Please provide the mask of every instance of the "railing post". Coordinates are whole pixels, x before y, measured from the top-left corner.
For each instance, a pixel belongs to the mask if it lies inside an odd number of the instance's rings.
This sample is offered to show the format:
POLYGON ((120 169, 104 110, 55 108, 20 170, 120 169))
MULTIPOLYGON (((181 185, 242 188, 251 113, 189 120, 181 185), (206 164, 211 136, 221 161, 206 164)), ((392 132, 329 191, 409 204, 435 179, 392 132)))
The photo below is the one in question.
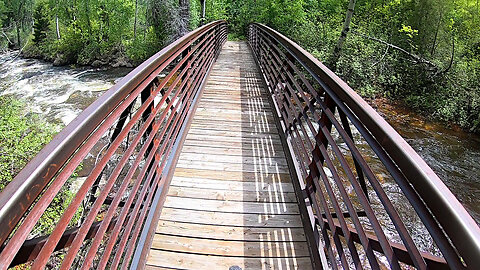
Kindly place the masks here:
POLYGON ((215 54, 214 52, 215 57, 217 57, 219 52, 219 42, 220 44, 219 35, 219 26, 221 25, 217 25, 214 29, 215 50, 215 54))
MULTIPOLYGON (((354 166, 357 173, 357 179, 360 184, 365 195, 370 202, 370 200, 363 171, 356 157, 353 157, 354 166)), ((354 138, 352 133, 350 127, 348 120, 345 114, 342 110, 339 110, 338 112, 344 129, 347 134, 351 139, 354 142, 354 138)))
MULTIPOLYGON (((155 80, 150 83, 150 85, 145 88, 141 93, 141 102, 143 105, 152 94, 157 86, 156 87, 155 81, 157 80, 155 80)), ((150 115, 154 107, 154 103, 153 100, 152 100, 142 115, 142 120, 145 122, 148 118, 150 115)), ((143 136, 143 139, 146 140, 146 139, 150 134, 152 130, 153 125, 153 121, 147 128, 143 136)), ((151 142, 144 156, 148 156, 153 146, 153 142, 151 142)))
MULTIPOLYGON (((259 31, 257 26, 254 26, 254 27, 253 31, 254 29, 255 45, 255 49, 258 54, 259 54, 259 45, 260 39, 258 35, 258 31, 259 31)), ((260 59, 261 61, 261 56, 260 59)))

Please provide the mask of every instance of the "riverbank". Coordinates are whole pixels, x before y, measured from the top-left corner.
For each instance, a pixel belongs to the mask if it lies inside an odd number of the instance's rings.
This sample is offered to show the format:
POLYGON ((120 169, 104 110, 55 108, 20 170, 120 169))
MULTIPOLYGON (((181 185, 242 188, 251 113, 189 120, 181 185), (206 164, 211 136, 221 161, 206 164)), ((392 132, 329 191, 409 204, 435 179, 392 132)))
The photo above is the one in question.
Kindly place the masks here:
POLYGON ((102 53, 98 52, 93 52, 82 56, 76 55, 57 49, 52 49, 51 47, 56 45, 45 46, 29 45, 27 44, 20 54, 25 58, 29 58, 43 60, 51 63, 55 66, 76 65, 98 67, 113 67, 111 68, 124 67, 131 68, 136 65, 135 61, 129 58, 123 49, 119 46, 115 46, 106 50, 102 53))

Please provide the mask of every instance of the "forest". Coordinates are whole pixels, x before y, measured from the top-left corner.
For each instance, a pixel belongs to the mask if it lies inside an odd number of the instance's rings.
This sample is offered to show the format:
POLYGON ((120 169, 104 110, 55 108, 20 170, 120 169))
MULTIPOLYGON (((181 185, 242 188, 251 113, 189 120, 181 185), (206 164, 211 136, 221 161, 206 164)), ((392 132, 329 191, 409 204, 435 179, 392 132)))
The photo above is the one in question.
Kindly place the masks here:
MULTIPOLYGON (((421 111, 427 116, 455 124, 471 132, 480 133, 480 23, 479 0, 249 0, 242 1, 226 0, 205 0, 206 22, 221 19, 229 22, 229 39, 245 39, 245 30, 249 22, 261 22, 272 27, 298 43, 327 65, 365 98, 385 98, 402 102, 411 108, 421 111)), ((201 24, 201 0, 0 0, 0 50, 21 49, 25 57, 43 58, 57 65, 71 64, 101 66, 135 66, 166 45, 201 24)))

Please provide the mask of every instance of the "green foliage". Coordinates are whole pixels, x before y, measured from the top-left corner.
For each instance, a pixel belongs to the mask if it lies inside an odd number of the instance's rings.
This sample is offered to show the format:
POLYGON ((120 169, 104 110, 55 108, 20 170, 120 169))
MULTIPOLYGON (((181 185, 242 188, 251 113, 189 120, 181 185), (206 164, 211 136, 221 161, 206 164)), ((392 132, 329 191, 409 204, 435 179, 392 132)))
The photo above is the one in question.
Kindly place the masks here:
MULTIPOLYGON (((42 215, 38 222, 35 226, 31 233, 33 235, 43 235, 50 234, 53 230, 60 219, 62 215, 69 205, 74 198, 75 194, 68 185, 65 185, 55 197, 46 210, 42 215)), ((71 221, 69 225, 76 226, 80 219, 82 214, 83 208, 79 207, 76 212, 71 221)))
POLYGON ((199 0, 191 0, 190 3, 190 24, 189 28, 192 30, 198 28, 200 24, 201 14, 201 5, 199 0))
POLYGON ((33 42, 38 45, 39 44, 43 42, 47 37, 47 33, 49 29, 49 19, 47 7, 46 3, 42 2, 40 2, 36 4, 35 10, 33 15, 34 23, 34 27, 33 25, 34 30, 33 35, 34 35, 33 42))
POLYGON ((0 29, 3 25, 3 22, 6 18, 6 14, 5 14, 7 9, 5 5, 4 0, 0 0, 0 29))
POLYGON ((13 178, 27 163, 32 158, 33 158, 44 145, 51 140, 55 131, 55 127, 41 120, 37 115, 30 113, 25 109, 25 105, 16 99, 2 96, 0 99, 0 181, 0 190, 4 188, 13 178))
POLYGON ((134 64, 139 64, 149 57, 157 52, 161 48, 160 44, 163 44, 158 39, 153 27, 148 27, 150 28, 144 30, 144 37, 138 37, 134 40, 124 41, 124 45, 127 49, 127 54, 128 56, 134 64))
MULTIPOLYGON (((480 80, 480 24, 479 1, 473 0, 420 0, 366 0, 356 2, 355 11, 350 28, 361 35, 349 33, 337 64, 337 73, 363 96, 371 97, 382 96, 403 100, 410 106, 440 119, 457 123, 463 127, 475 132, 480 132, 480 80), (403 49, 403 52, 378 41, 378 39, 403 49), (424 59, 432 64, 421 63, 418 58, 424 59)), ((321 60, 325 61, 331 54, 340 34, 349 1, 326 0, 322 1, 308 0, 295 1, 277 0, 248 0, 244 1, 220 0, 207 6, 208 20, 227 19, 230 31, 229 38, 234 39, 242 38, 248 23, 255 21, 267 24, 297 42, 321 60)))
POLYGON ((3 24, 10 29, 7 34, 9 37, 9 41, 13 42, 14 39, 16 39, 16 43, 19 48, 21 44, 21 39, 30 34, 31 25, 34 3, 35 0, 3 0, 4 4, 6 8, 0 16, 5 18, 3 24))
MULTIPOLYGON (((44 121, 37 115, 28 111, 25 104, 13 98, 0 95, 0 192, 18 173, 41 149, 46 144, 51 141, 58 128, 44 121)), ((77 177, 75 172, 71 178, 54 199, 40 219, 31 234, 36 235, 50 233, 73 198, 75 194, 70 187, 70 183, 77 177)), ((72 219, 71 224, 75 224, 80 218, 82 209, 80 208, 72 219)), ((77 172, 81 169, 77 167, 77 172)))

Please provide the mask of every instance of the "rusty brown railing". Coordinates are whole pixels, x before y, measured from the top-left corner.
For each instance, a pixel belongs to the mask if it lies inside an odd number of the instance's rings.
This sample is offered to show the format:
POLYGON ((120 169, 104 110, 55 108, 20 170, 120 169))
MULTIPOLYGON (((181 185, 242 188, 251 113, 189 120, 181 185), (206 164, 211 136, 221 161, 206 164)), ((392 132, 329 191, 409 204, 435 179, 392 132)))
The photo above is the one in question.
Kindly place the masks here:
POLYGON ((226 39, 227 29, 225 21, 215 21, 191 32, 160 51, 131 72, 103 95, 84 111, 64 129, 36 156, 0 194, 0 269, 31 261, 32 269, 41 269, 45 266, 64 269, 75 268, 134 268, 145 260, 165 193, 173 172, 185 134, 210 69, 226 39), (51 220, 51 228, 39 229, 39 223, 47 219, 51 220), (51 211, 57 211, 59 217, 45 216, 51 211))
POLYGON ((316 268, 367 268, 378 269, 383 266, 393 269, 400 269, 410 265, 420 269, 449 269, 476 268, 480 266, 480 229, 456 198, 418 154, 399 136, 395 130, 343 81, 310 54, 289 39, 265 25, 254 23, 248 27, 248 40, 276 108, 278 122, 281 128, 281 135, 289 161, 292 174, 299 180, 295 183, 313 259, 316 268))

